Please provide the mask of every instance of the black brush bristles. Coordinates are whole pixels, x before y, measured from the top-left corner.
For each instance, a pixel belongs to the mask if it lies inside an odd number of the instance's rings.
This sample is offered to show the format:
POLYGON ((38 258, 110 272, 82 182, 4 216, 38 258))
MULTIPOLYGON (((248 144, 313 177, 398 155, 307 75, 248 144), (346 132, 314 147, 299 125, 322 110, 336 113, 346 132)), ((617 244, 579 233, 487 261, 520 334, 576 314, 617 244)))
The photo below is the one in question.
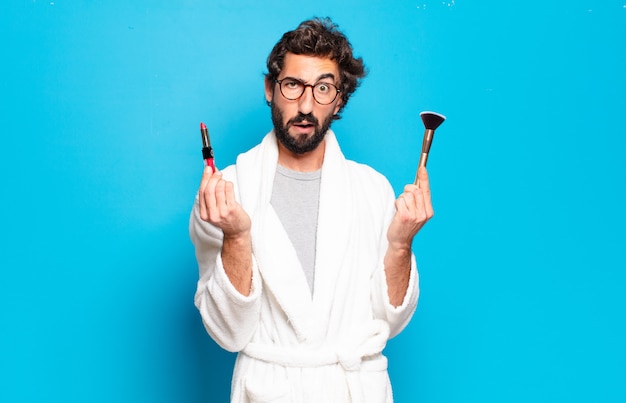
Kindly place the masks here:
POLYGON ((435 130, 445 121, 445 116, 435 112, 425 111, 420 113, 423 123, 426 129, 435 130))

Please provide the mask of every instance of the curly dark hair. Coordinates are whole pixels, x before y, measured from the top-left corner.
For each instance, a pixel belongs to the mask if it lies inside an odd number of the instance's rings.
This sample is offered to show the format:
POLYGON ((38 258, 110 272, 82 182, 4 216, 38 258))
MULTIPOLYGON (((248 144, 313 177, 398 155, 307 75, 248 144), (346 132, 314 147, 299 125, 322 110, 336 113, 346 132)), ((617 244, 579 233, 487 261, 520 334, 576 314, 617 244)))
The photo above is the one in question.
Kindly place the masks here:
POLYGON ((352 47, 347 38, 338 28, 338 26, 328 18, 315 18, 302 22, 295 30, 286 32, 272 50, 267 60, 267 66, 268 72, 265 76, 266 80, 273 81, 277 79, 284 65, 284 60, 287 53, 310 56, 327 57, 337 62, 340 74, 339 81, 339 88, 341 92, 342 103, 339 110, 333 119, 340 119, 340 113, 347 104, 350 97, 360 84, 361 79, 367 74, 362 58, 354 58, 352 47))

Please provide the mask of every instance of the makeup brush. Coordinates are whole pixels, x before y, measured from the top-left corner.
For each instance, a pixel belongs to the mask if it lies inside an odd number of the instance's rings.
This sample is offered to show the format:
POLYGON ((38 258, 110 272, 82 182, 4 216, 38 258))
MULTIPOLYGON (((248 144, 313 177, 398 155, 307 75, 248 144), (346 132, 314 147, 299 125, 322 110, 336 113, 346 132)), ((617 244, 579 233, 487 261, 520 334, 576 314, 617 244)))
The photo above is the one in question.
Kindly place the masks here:
MULTIPOLYGON (((419 161, 418 169, 423 166, 426 166, 430 148, 433 140, 435 131, 445 120, 445 116, 435 112, 426 111, 419 113, 425 127, 425 129, 422 146, 422 150, 419 161)), ((417 186, 419 182, 417 171, 414 183, 417 186)))

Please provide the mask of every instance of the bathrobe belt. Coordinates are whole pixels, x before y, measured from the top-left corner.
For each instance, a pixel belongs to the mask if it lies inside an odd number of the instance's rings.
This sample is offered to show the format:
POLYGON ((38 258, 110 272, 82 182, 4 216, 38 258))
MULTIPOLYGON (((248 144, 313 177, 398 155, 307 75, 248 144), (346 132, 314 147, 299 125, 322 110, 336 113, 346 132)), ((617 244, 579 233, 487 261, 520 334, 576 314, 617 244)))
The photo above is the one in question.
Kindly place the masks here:
MULTIPOLYGON (((248 356, 266 362, 288 367, 295 367, 308 368, 339 364, 347 371, 356 371, 360 369, 364 358, 377 356, 381 353, 385 346, 389 336, 389 327, 387 323, 381 320, 372 320, 363 332, 351 332, 354 336, 346 342, 331 346, 326 344, 321 347, 313 349, 296 346, 280 346, 263 343, 250 342, 241 352, 248 356)), ((377 360, 367 361, 367 370, 381 371, 387 369, 387 360, 382 358, 377 360)))

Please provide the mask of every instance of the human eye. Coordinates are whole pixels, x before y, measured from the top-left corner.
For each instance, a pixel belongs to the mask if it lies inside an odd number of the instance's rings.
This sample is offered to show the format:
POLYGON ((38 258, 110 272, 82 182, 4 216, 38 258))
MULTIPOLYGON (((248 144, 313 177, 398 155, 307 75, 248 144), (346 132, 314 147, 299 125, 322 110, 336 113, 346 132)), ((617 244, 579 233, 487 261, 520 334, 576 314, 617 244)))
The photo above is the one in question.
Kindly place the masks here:
POLYGON ((318 93, 319 92, 321 94, 326 94, 331 92, 332 86, 332 85, 327 83, 321 82, 323 83, 317 83, 315 87, 318 93))
POLYGON ((291 90, 300 88, 302 85, 303 84, 298 81, 293 79, 285 79, 283 82, 283 86, 286 88, 291 90))

